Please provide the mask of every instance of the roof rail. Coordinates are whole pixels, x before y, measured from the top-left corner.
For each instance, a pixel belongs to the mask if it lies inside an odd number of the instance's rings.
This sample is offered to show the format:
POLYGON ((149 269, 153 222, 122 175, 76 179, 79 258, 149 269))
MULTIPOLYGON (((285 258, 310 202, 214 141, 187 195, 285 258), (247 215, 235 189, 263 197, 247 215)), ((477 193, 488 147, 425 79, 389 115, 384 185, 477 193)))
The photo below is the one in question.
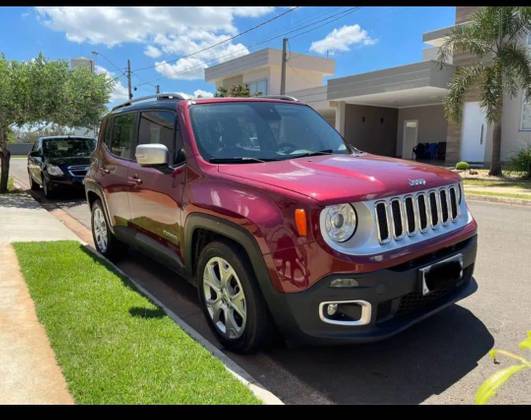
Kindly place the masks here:
POLYGON ((160 93, 156 95, 145 96, 134 99, 131 99, 123 103, 112 108, 112 111, 132 104, 135 103, 151 99, 161 100, 166 99, 175 99, 184 100, 187 98, 184 98, 181 94, 175 93, 160 93))
POLYGON ((294 97, 285 95, 266 95, 264 96, 257 96, 255 97, 259 98, 276 99, 290 101, 298 102, 298 99, 294 97))

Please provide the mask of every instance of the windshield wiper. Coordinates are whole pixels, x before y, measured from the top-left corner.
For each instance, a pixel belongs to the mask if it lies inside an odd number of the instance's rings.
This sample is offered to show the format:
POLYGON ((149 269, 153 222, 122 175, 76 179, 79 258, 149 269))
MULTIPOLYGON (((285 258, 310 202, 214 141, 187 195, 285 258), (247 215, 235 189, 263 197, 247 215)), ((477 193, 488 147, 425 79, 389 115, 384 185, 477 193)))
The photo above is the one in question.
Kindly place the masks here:
POLYGON ((306 157, 316 156, 323 155, 331 155, 338 154, 338 152, 335 152, 331 149, 324 149, 326 150, 322 150, 313 152, 308 152, 296 155, 289 155, 289 159, 295 158, 306 157))
POLYGON ((264 163, 268 161, 272 161, 274 159, 265 159, 265 160, 252 157, 234 157, 232 158, 215 158, 209 159, 210 164, 211 163, 260 163, 264 163))

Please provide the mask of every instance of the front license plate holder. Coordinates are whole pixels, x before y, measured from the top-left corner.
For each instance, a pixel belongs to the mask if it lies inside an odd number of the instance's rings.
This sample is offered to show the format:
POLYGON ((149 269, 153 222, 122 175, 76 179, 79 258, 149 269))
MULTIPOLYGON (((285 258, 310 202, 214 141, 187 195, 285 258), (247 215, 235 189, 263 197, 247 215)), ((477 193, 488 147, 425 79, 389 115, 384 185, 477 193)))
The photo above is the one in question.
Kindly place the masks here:
POLYGON ((456 285, 461 279, 463 275, 463 254, 456 254, 456 255, 419 269, 422 296, 426 296, 435 291, 443 289, 456 285))

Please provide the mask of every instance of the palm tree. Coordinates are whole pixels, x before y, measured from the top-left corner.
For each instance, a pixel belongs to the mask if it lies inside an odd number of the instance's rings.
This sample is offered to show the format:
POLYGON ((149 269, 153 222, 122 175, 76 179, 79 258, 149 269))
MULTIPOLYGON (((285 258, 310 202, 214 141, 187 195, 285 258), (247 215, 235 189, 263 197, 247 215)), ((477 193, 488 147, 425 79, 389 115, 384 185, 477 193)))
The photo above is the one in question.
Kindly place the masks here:
POLYGON ((531 27, 531 7, 481 7, 474 14, 470 22, 454 27, 439 51, 438 59, 441 68, 454 51, 473 54, 478 60, 476 64, 459 67, 449 85, 449 93, 445 101, 444 107, 447 118, 459 123, 461 118, 464 96, 471 87, 479 87, 481 106, 485 111, 487 120, 493 127, 493 136, 490 175, 501 175, 500 151, 501 147, 501 122, 504 93, 513 97, 523 88, 527 97, 531 97, 531 65, 526 45, 521 43, 531 27))

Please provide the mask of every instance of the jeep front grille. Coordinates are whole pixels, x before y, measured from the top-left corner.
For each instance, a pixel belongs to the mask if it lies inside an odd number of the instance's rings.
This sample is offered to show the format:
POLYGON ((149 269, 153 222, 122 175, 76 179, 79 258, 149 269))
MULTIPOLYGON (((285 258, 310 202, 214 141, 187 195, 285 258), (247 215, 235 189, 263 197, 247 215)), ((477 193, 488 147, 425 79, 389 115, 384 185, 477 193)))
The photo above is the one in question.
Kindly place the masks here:
POLYGON ((401 240, 405 235, 413 236, 433 229, 437 229, 442 225, 446 225, 451 222, 455 222, 459 216, 459 207, 457 190, 459 185, 455 184, 410 194, 406 194, 379 200, 375 204, 374 211, 377 227, 378 239, 381 244, 394 240, 401 240))

